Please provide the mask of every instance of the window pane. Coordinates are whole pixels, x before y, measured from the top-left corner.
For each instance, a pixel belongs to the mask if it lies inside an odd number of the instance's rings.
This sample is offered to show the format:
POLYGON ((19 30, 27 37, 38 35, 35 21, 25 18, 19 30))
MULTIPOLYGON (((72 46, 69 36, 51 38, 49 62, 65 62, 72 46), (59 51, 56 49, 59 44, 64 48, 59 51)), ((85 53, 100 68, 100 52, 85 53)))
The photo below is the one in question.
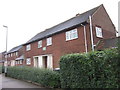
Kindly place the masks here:
POLYGON ((103 37, 102 34, 102 29, 98 27, 96 27, 96 36, 99 37, 103 37))
POLYGON ((18 52, 16 52, 16 56, 18 56, 18 52))
POLYGON ((30 44, 26 46, 26 51, 29 51, 31 49, 31 45, 30 44))
POLYGON ((38 48, 42 47, 42 41, 39 41, 38 44, 38 48))
POLYGON ((31 64, 31 59, 29 58, 26 59, 26 63, 27 65, 31 64))
POLYGON ((22 60, 20 60, 20 64, 22 64, 22 60))
POLYGON ((52 37, 48 37, 50 38, 47 38, 47 46, 52 45, 52 37))
POLYGON ((77 29, 73 29, 75 30, 72 30, 72 36, 73 38, 71 39, 75 39, 78 38, 77 29))
POLYGON ((68 40, 72 40, 78 38, 78 36, 77 29, 73 29, 75 30, 67 31, 66 34, 66 42, 68 40))
POLYGON ((66 40, 70 40, 70 36, 69 32, 66 32, 66 40))

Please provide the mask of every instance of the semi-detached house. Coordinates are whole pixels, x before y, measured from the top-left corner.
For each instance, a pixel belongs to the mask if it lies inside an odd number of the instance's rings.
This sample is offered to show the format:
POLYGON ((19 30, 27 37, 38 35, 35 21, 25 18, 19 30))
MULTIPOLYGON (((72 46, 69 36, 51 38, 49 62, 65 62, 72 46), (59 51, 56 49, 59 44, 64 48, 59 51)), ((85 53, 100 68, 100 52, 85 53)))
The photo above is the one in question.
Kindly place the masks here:
POLYGON ((66 54, 77 53, 85 53, 95 49, 97 50, 101 50, 103 48, 99 46, 99 43, 102 38, 103 39, 112 38, 116 37, 116 31, 114 25, 111 20, 103 5, 101 5, 97 7, 83 13, 82 14, 78 14, 74 17, 68 20, 50 28, 44 31, 39 33, 36 35, 23 45, 24 51, 25 62, 24 63, 25 65, 30 66, 42 68, 50 68, 52 69, 59 68, 59 65, 60 57, 66 54))
POLYGON ((18 46, 17 46, 13 48, 7 52, 7 62, 8 66, 19 66, 23 65, 24 57, 23 53, 24 55, 23 48, 23 47, 24 46, 20 45, 18 46))

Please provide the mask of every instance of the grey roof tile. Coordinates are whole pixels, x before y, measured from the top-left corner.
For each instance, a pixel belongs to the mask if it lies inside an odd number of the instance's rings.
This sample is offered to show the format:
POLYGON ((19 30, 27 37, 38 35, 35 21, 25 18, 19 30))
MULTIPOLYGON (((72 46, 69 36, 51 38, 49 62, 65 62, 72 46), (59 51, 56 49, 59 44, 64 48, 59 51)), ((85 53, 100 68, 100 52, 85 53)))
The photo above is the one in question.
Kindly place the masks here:
POLYGON ((22 49, 22 45, 18 46, 17 46, 8 51, 7 54, 18 51, 21 47, 22 49))
POLYGON ((15 59, 16 60, 24 60, 24 55, 21 55, 21 56, 15 59))

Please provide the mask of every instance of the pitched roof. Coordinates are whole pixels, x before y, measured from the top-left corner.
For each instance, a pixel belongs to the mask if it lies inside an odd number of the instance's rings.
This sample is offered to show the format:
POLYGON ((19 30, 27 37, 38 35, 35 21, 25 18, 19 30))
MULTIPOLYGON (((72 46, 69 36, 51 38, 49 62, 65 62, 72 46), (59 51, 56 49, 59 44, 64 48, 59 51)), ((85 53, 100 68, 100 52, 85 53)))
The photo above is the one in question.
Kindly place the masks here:
POLYGON ((18 51, 21 47, 22 49, 22 45, 18 46, 17 46, 8 51, 7 54, 18 51))
POLYGON ((24 44, 28 44, 35 41, 42 39, 46 37, 48 37, 52 35, 60 32, 70 28, 81 24, 85 22, 89 19, 89 16, 94 14, 94 12, 102 5, 99 6, 88 11, 83 13, 78 16, 76 16, 66 21, 59 24, 48 29, 44 31, 39 33, 32 38, 26 43, 24 44))

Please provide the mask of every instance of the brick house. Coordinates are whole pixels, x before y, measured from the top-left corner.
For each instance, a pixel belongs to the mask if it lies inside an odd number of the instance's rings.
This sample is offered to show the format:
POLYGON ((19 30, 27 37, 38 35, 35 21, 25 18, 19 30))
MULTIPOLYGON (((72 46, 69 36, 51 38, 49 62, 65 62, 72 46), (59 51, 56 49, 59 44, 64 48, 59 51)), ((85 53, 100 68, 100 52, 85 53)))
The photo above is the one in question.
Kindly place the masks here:
POLYGON ((0 55, 0 65, 4 65, 5 59, 5 53, 7 52, 3 51, 5 52, 1 52, 0 55))
POLYGON ((11 49, 11 50, 7 52, 7 58, 8 66, 18 66, 23 65, 24 56, 23 53, 23 49, 22 45, 15 47, 11 49))
POLYGON ((109 38, 113 38, 116 37, 116 31, 114 25, 111 20, 103 5, 101 5, 97 7, 85 12, 81 14, 78 14, 74 17, 68 20, 50 28, 44 31, 39 33, 36 35, 23 45, 24 51, 25 60, 24 64, 28 66, 31 66, 43 68, 50 68, 52 69, 59 68, 59 65, 60 57, 66 54, 75 53, 86 53, 92 50, 94 51, 94 49, 99 50, 97 47, 98 47, 100 40, 109 38))

